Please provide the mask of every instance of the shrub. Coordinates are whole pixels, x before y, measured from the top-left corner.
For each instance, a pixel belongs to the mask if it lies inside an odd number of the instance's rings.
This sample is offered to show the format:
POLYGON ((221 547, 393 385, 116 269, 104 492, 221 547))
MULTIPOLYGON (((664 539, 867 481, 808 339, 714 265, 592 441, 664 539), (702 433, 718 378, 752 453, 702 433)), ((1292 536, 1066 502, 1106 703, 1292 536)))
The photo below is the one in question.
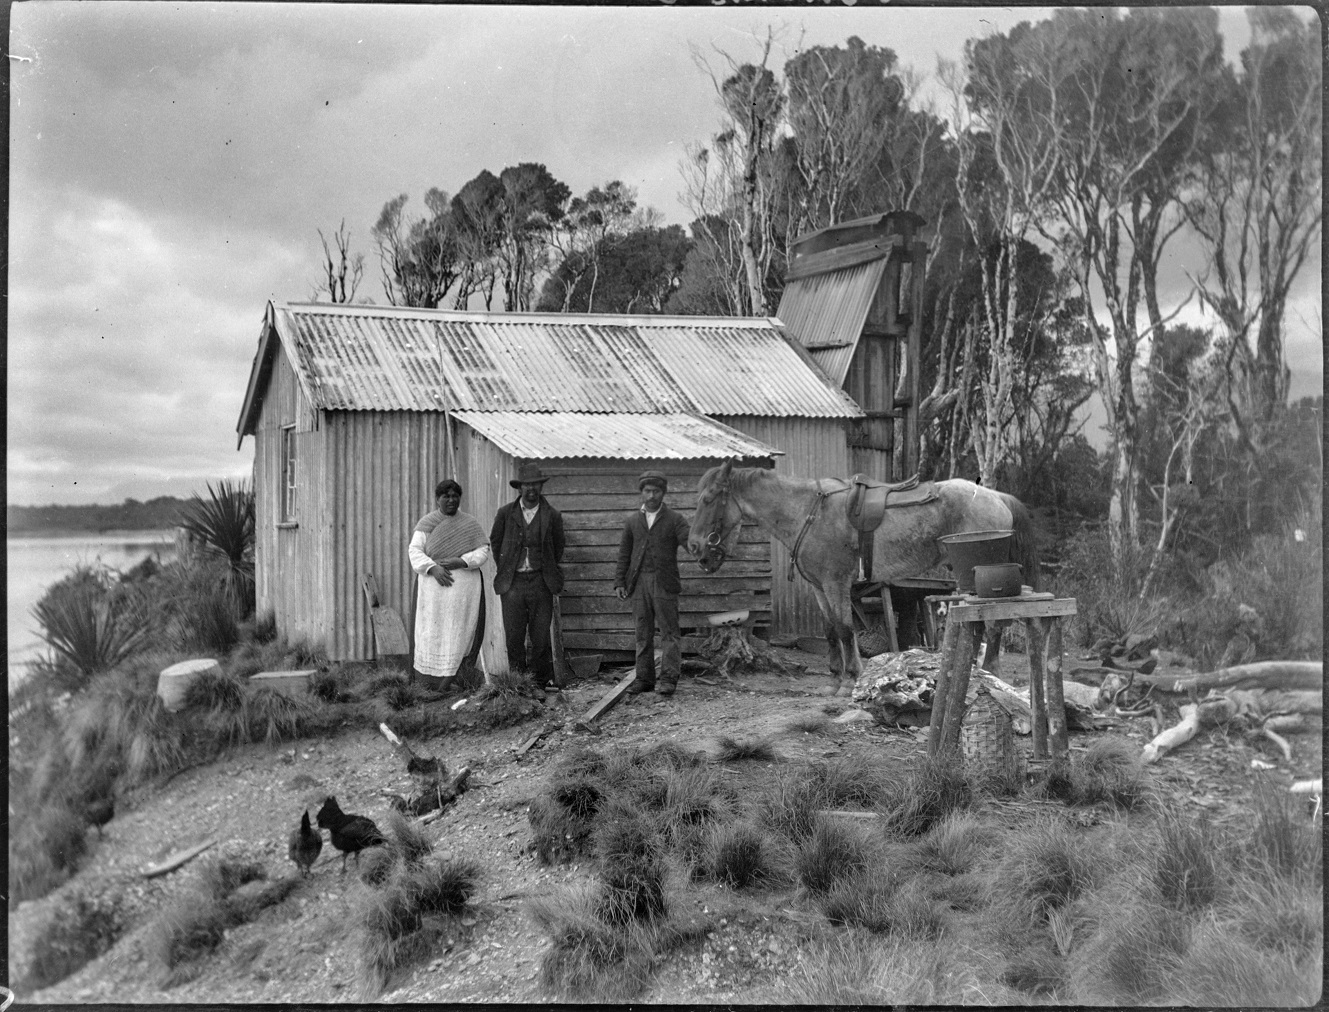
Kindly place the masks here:
POLYGON ((255 525, 255 502, 253 488, 246 482, 235 483, 222 479, 215 488, 207 483, 208 498, 194 493, 181 510, 181 524, 198 542, 204 555, 220 561, 225 567, 225 578, 222 585, 240 617, 244 617, 253 611, 255 590, 254 569, 255 525))
POLYGON ((147 648, 151 626, 143 615, 109 592, 106 575, 88 567, 80 567, 60 582, 50 587, 33 608, 33 614, 41 629, 42 638, 55 650, 58 660, 53 669, 60 687, 68 691, 81 691, 95 675, 111 670, 147 648))

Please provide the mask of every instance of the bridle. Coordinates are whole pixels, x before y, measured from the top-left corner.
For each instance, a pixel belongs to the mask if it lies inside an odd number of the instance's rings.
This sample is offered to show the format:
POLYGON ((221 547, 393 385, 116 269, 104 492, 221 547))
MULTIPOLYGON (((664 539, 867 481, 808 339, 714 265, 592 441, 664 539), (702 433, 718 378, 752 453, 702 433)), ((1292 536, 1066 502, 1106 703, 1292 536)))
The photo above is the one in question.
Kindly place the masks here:
POLYGON ((721 566, 727 557, 723 542, 733 532, 734 526, 725 531, 723 527, 730 495, 730 485, 727 479, 723 484, 714 489, 710 502, 715 502, 722 497, 724 501, 719 510, 715 524, 706 538, 704 551, 698 563, 714 563, 710 570, 713 571, 721 566))

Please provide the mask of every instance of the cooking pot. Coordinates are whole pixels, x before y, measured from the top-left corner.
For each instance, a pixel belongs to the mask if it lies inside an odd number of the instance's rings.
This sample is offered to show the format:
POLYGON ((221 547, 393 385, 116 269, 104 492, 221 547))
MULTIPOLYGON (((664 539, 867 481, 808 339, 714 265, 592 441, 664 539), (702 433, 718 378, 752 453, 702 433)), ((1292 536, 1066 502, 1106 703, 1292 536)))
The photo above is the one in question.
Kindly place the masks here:
POLYGON ((1021 593, 1022 567, 1015 563, 1000 563, 1002 564, 976 565, 974 569, 975 592, 977 597, 986 598, 1018 597, 1021 593))

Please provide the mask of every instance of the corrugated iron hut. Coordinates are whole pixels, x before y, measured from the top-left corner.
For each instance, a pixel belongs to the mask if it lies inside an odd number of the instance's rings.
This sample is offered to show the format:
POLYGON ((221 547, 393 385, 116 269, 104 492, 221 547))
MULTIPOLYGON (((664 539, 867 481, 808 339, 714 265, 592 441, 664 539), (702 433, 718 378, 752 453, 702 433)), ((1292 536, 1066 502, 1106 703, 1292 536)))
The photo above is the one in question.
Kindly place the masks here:
POLYGON ((850 428, 850 471, 865 473, 882 480, 903 480, 918 470, 919 359, 923 277, 928 245, 914 239, 924 219, 909 211, 896 211, 838 224, 798 238, 777 315, 789 333, 804 346, 829 377, 863 409, 864 417, 850 428))
MULTIPOLYGON (((811 477, 846 472, 845 426, 862 413, 771 319, 644 317, 458 312, 360 305, 269 304, 237 429, 255 438, 257 604, 286 636, 321 644, 335 660, 372 657, 370 618, 360 584, 367 572, 375 575, 383 605, 397 609, 410 625, 413 578, 405 558, 409 532, 431 505, 434 482, 452 473, 466 489, 462 505, 488 528, 497 507, 516 495, 507 483, 522 462, 537 461, 550 478, 545 493, 566 518, 568 583, 561 605, 565 646, 586 649, 631 649, 631 607, 612 596, 613 565, 623 516, 639 504, 635 476, 652 466, 671 476, 669 504, 691 511, 698 475, 726 457, 811 477)), ((779 632, 817 633, 822 625, 806 584, 784 581, 785 550, 746 528, 741 556, 712 577, 686 562, 681 624, 695 626, 710 612, 747 608, 779 632)))

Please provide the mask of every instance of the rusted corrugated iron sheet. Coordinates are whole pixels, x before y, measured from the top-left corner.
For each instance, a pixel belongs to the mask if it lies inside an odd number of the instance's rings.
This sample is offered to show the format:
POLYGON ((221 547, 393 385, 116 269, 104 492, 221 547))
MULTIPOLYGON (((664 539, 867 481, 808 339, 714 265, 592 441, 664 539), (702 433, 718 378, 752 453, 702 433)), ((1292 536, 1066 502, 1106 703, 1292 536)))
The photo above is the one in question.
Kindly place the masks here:
POLYGON ((786 285, 777 313, 787 332, 809 350, 854 344, 859 337, 886 265, 885 258, 837 271, 796 280, 786 285))
MULTIPOLYGON (((270 317, 316 407, 326 410, 418 410, 631 412, 769 415, 783 417, 853 417, 860 412, 837 386, 808 365, 774 319, 696 317, 626 317, 555 314, 478 313, 368 306, 273 304, 270 317)), ((241 417, 241 435, 246 434, 254 409, 247 401, 241 417)))
POLYGON ((719 423, 691 414, 613 414, 554 412, 495 412, 461 411, 452 414, 455 421, 465 423, 516 459, 586 458, 700 460, 733 457, 764 457, 780 455, 781 451, 719 423))

